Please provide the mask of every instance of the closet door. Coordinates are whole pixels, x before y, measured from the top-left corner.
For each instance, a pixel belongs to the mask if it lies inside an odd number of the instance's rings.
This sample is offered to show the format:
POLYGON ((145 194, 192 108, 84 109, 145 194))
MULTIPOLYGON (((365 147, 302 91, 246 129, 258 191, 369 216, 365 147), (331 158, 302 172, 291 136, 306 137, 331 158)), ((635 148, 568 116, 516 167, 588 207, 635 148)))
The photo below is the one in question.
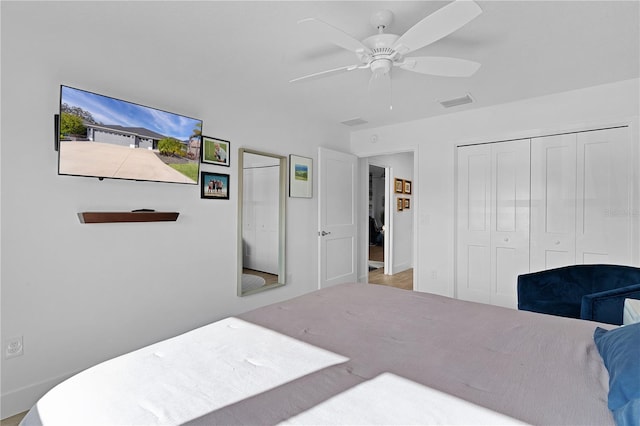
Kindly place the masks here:
POLYGON ((630 169, 629 162, 631 151, 628 146, 629 136, 628 127, 582 132, 577 135, 577 194, 576 217, 576 263, 594 263, 631 264, 631 238, 630 169))
POLYGON ((489 145, 461 146, 458 150, 457 250, 457 266, 456 289, 458 298, 490 304, 491 246, 491 150, 489 145))
POLYGON ((530 189, 530 140, 521 140, 491 144, 492 168, 491 251, 491 304, 514 308, 517 306, 517 276, 523 273, 529 272, 530 189))
POLYGON ((530 189, 529 154, 529 139, 458 148, 457 274, 456 283, 457 298, 515 308, 517 304, 517 275, 529 271, 529 193, 530 189))
POLYGON ((575 264, 601 263, 618 264, 631 264, 631 234, 630 195, 629 136, 627 127, 537 138, 533 138, 531 146, 532 157, 531 186, 531 270, 536 271, 575 264))
POLYGON ((531 271, 537 271, 575 264, 576 178, 576 134, 567 134, 532 139, 531 150, 531 271))

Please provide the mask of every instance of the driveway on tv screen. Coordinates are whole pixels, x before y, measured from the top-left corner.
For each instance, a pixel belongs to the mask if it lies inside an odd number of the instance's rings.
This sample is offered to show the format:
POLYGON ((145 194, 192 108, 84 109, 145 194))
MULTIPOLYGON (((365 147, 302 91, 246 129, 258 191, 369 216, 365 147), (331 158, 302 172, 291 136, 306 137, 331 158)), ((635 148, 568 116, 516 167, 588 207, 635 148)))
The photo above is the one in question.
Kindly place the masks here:
POLYGON ((64 149, 64 155, 61 155, 60 170, 61 174, 88 176, 100 176, 125 179, 149 180, 185 183, 197 183, 197 182, 164 163, 152 150, 141 148, 136 148, 106 143, 83 141, 61 141, 60 146, 61 154, 64 149))

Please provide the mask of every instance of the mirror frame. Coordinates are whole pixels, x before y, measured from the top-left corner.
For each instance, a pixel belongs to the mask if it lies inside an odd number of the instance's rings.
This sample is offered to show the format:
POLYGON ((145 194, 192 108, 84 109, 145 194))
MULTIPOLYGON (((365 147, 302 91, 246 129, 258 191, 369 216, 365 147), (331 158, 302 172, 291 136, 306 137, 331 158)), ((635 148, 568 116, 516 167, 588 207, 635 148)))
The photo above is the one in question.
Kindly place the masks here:
POLYGON ((238 180, 238 219, 237 260, 238 264, 237 277, 237 293, 240 297, 258 293, 271 289, 286 285, 285 251, 286 205, 287 156, 279 155, 246 148, 239 148, 238 169, 239 167, 238 180), (255 289, 244 292, 242 290, 243 252, 243 217, 244 177, 244 153, 271 157, 279 160, 279 200, 278 207, 279 211, 278 232, 278 282, 255 289))

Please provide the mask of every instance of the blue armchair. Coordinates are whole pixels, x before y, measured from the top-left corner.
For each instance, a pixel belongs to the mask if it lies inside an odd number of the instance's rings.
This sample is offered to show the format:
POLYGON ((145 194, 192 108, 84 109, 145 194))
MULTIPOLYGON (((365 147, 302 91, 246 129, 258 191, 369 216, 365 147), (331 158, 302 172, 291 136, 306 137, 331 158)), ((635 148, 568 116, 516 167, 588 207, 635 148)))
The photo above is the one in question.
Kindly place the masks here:
POLYGON ((618 325, 622 324, 624 302, 625 298, 640 299, 640 268, 619 265, 597 264, 589 265, 575 265, 520 275, 517 282, 518 298, 518 309, 523 310, 573 318, 579 318, 618 325))

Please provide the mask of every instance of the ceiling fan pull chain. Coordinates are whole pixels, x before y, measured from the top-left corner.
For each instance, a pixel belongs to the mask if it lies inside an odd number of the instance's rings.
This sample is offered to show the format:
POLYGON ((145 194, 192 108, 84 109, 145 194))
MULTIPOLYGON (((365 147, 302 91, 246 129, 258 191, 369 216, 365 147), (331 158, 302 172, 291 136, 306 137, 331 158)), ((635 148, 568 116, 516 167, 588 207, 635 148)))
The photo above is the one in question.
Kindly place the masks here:
POLYGON ((391 77, 391 75, 389 75, 389 110, 393 110, 393 85, 391 77))

